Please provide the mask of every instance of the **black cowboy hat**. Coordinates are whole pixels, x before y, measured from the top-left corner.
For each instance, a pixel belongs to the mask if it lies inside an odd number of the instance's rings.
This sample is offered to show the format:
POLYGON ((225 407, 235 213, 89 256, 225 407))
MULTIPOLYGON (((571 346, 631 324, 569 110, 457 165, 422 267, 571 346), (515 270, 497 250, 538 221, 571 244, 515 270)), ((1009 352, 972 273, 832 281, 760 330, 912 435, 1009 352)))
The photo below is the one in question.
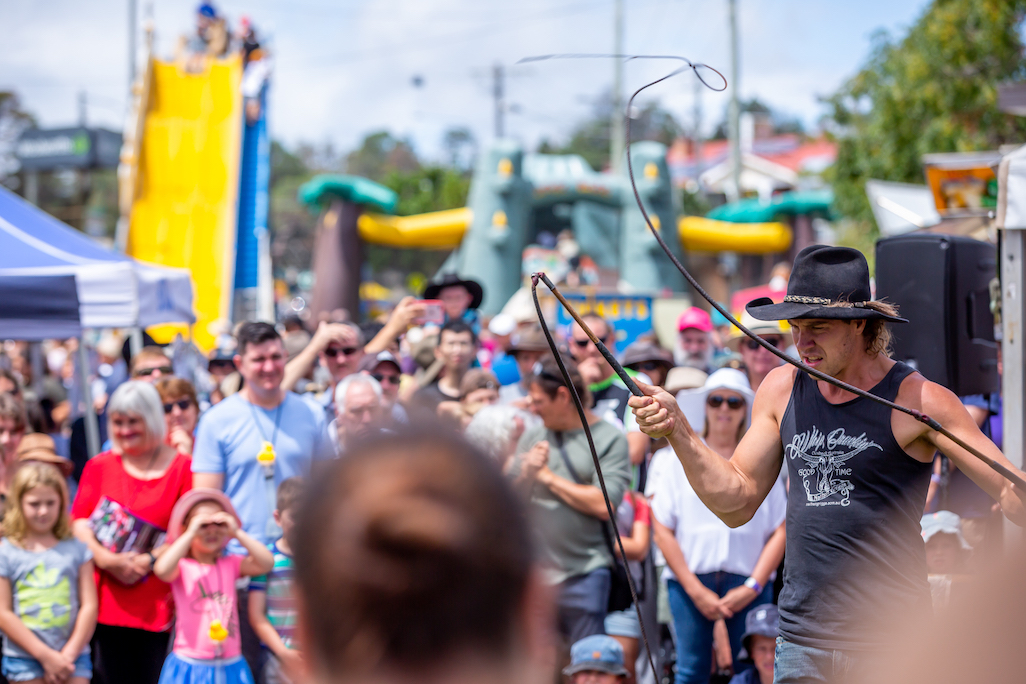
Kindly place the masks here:
POLYGON ((871 300, 870 279, 868 265, 862 253, 852 248, 814 245, 804 249, 797 255, 788 285, 787 294, 782 303, 775 303, 768 297, 758 298, 745 307, 754 318, 765 321, 811 318, 851 320, 866 319, 883 319, 888 321, 907 323, 907 319, 882 313, 866 306, 871 300), (842 302, 852 303, 851 307, 828 306, 842 302))
POLYGON ((452 286, 462 286, 471 294, 472 300, 467 309, 476 309, 480 307, 483 299, 483 288, 478 282, 471 280, 466 280, 462 279, 455 273, 448 273, 443 276, 441 280, 430 283, 426 288, 424 292, 424 299, 432 300, 437 299, 442 289, 452 286))

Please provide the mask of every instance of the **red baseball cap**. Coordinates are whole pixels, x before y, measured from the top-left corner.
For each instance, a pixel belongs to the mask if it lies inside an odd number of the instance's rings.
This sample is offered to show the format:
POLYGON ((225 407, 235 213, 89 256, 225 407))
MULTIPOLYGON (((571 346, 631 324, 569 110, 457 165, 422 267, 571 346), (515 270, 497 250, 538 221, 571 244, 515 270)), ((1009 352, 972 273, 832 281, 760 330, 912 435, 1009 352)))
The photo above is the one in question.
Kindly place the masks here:
POLYGON ((694 328, 704 332, 711 332, 713 327, 710 315, 705 311, 697 307, 693 306, 682 313, 678 319, 677 324, 678 331, 682 331, 690 328, 694 328))

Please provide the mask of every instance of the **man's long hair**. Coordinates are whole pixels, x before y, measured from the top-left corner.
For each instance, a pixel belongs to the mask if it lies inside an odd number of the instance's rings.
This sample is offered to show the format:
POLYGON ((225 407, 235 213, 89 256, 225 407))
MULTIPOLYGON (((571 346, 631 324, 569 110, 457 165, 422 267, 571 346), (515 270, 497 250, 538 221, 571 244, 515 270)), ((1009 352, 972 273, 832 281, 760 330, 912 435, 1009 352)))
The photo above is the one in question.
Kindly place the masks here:
MULTIPOLYGON (((892 349, 893 336, 887 325, 886 319, 866 319, 866 324, 863 334, 866 343, 865 350, 872 358, 880 354, 890 356, 892 349)), ((864 303, 863 307, 889 316, 898 316, 898 307, 885 301, 872 301, 864 303)), ((827 306, 837 308, 852 308, 855 306, 848 302, 834 302, 827 306)))

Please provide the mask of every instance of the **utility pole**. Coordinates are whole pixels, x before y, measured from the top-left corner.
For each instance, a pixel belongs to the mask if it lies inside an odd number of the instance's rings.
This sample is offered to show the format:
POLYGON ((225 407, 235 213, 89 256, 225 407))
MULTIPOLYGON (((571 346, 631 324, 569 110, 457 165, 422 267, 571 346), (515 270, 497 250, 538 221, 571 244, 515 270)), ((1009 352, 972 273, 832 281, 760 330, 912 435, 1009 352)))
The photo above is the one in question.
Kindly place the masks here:
MULTIPOLYGON (((623 87, 623 58, 616 57, 613 62, 614 70, 613 74, 611 123, 610 134, 610 169, 615 173, 620 172, 624 153, 625 123, 625 113, 622 93, 623 87)), ((614 0, 614 39, 613 54, 618 55, 623 55, 623 29, 624 25, 623 10, 623 0, 614 0)))
POLYGON ((741 187, 740 183, 741 169, 741 160, 738 93, 739 87, 739 47, 737 21, 737 0, 729 0, 729 16, 732 60, 731 65, 730 133, 731 167, 733 188, 727 188, 728 199, 735 201, 741 198, 741 187))
POLYGON ((495 135, 496 139, 502 139, 504 136, 504 115, 506 106, 505 102, 504 83, 504 69, 501 63, 496 63, 493 68, 493 86, 494 108, 494 121, 495 135))
POLYGON ((78 122, 80 127, 85 128, 87 125, 87 95, 85 90, 79 92, 78 99, 78 122))
POLYGON ((136 18, 137 0, 128 0, 128 76, 130 97, 136 74, 136 44, 137 22, 136 18))
POLYGON ((702 112, 701 97, 704 86, 700 79, 694 78, 694 85, 693 134, 693 147, 692 152, 694 161, 695 175, 695 180, 699 187, 698 194, 703 192, 700 181, 700 177, 703 171, 703 139, 701 130, 702 122, 702 112))

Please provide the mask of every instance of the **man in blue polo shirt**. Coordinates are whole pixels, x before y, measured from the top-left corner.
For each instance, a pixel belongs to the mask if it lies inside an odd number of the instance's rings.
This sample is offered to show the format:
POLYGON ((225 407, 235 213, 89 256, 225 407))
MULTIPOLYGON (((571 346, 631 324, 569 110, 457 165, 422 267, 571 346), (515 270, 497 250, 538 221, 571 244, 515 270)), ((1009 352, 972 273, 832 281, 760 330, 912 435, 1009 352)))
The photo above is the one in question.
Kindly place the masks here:
MULTIPOLYGON (((222 490, 230 497, 247 533, 268 545, 279 533, 273 519, 276 487, 282 480, 296 476, 307 477, 313 461, 331 458, 334 454, 323 410, 281 388, 286 356, 281 338, 273 326, 262 322, 246 322, 239 329, 237 336, 238 346, 234 361, 244 381, 243 389, 208 410, 199 420, 192 464, 195 487, 209 487, 222 490)), ((239 551, 234 542, 229 551, 239 551)))

